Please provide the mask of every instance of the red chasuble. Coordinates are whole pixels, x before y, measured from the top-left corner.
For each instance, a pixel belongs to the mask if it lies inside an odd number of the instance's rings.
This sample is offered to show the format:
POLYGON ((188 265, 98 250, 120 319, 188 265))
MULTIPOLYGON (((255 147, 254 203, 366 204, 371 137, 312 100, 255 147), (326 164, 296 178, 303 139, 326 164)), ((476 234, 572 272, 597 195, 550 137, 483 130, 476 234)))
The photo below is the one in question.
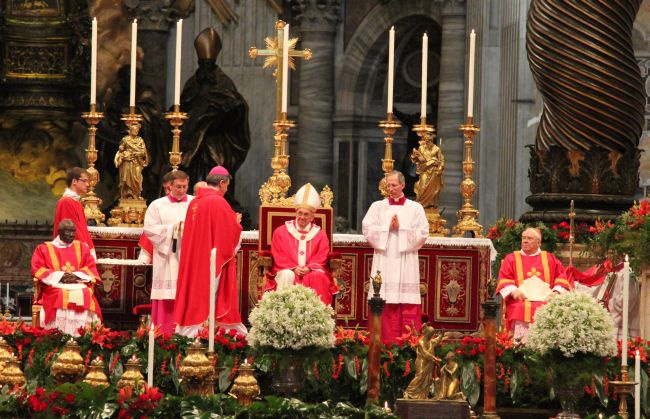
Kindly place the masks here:
MULTIPOLYGON (((511 285, 519 287, 528 278, 536 276, 548 283, 551 289, 558 285, 570 291, 573 287, 567 278, 564 268, 559 260, 552 254, 542 250, 538 255, 532 256, 523 255, 520 251, 516 251, 503 258, 498 277, 497 293, 506 286, 511 285)), ((506 299, 506 316, 509 330, 513 330, 511 323, 516 320, 532 323, 536 309, 546 303, 514 300, 509 295, 506 299)))
POLYGON ((313 288, 326 305, 332 302, 332 294, 338 293, 338 288, 331 280, 331 275, 326 268, 330 249, 330 244, 326 234, 317 226, 313 225, 306 231, 299 231, 296 222, 292 219, 274 230, 272 240, 273 268, 266 281, 265 290, 275 290, 277 286, 274 276, 278 271, 286 269, 293 269, 299 266, 309 267, 312 271, 302 277, 294 279, 294 284, 301 284, 313 288))
POLYGON ((64 196, 58 201, 55 214, 53 239, 58 235, 58 226, 61 220, 66 219, 73 221, 76 227, 76 239, 87 244, 89 249, 94 249, 94 245, 88 229, 86 220, 82 204, 77 200, 69 196, 64 196))
POLYGON ((236 267, 236 249, 239 243, 242 227, 237 221, 235 213, 219 191, 211 188, 201 188, 189 206, 184 225, 174 315, 174 322, 181 326, 191 326, 203 323, 209 316, 210 264, 210 253, 212 248, 217 248, 217 264, 216 275, 221 274, 216 302, 216 322, 228 325, 242 323, 239 308, 239 296, 236 267))
POLYGON ((95 260, 85 244, 75 240, 68 248, 59 248, 48 242, 41 244, 36 248, 32 257, 32 275, 41 281, 45 279, 51 274, 62 271, 71 273, 81 272, 93 278, 92 282, 83 283, 86 287, 79 290, 69 290, 43 284, 42 302, 45 315, 45 324, 51 323, 55 318, 57 309, 66 309, 78 311, 83 311, 87 310, 95 313, 101 318, 101 310, 95 297, 93 288, 95 282, 100 280, 96 267, 95 260))

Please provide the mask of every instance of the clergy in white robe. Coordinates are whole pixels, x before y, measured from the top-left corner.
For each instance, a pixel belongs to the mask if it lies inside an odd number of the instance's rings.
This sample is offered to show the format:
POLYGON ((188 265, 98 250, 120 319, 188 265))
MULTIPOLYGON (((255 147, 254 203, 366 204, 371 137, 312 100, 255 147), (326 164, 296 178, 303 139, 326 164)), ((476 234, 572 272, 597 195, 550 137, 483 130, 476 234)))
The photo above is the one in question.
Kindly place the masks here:
MULTIPOLYGON (((382 314, 382 341, 391 342, 407 331, 406 326, 421 328, 421 303, 418 252, 428 237, 428 222, 423 208, 419 203, 406 199, 403 193, 405 184, 403 173, 393 170, 386 177, 386 181, 389 197, 373 203, 364 218, 362 224, 364 237, 374 249, 371 276, 380 271, 383 280, 380 293, 386 304, 382 314)), ((368 299, 373 296, 369 292, 368 299)))
POLYGON ((151 297, 152 311, 151 315, 153 323, 160 328, 163 333, 170 334, 174 332, 175 326, 173 320, 174 305, 180 257, 183 225, 189 204, 194 197, 187 194, 189 177, 185 172, 178 170, 171 174, 171 189, 169 194, 152 202, 146 211, 144 223, 144 233, 153 246, 152 263, 153 267, 151 297))

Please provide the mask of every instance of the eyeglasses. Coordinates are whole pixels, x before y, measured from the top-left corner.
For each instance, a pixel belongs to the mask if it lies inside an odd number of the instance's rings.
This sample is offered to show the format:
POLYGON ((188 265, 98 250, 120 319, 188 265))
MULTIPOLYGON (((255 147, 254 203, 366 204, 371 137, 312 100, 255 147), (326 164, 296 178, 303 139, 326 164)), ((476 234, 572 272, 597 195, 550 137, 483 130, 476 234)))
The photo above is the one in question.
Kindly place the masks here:
POLYGON ((88 178, 80 178, 75 180, 77 180, 77 181, 86 183, 90 181, 89 180, 88 178))

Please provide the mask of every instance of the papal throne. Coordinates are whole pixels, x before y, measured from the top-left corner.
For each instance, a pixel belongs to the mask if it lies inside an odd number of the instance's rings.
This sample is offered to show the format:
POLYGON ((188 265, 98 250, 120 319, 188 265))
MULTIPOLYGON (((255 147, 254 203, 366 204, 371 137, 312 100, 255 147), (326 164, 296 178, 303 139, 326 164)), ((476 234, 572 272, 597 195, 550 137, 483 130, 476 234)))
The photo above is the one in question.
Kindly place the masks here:
MULTIPOLYGON (((271 250, 273 232, 287 221, 293 220, 296 215, 296 208, 293 204, 293 197, 271 201, 263 199, 258 212, 259 233, 257 263, 257 275, 255 289, 251 289, 249 294, 252 300, 261 298, 264 289, 265 279, 273 266, 273 261, 271 250)), ((332 276, 332 281, 340 287, 337 296, 343 295, 343 286, 338 280, 342 262, 341 255, 333 252, 333 239, 334 215, 332 206, 333 194, 329 187, 325 186, 320 194, 322 207, 316 210, 314 221, 328 237, 330 244, 330 250, 328 266, 332 276)), ((253 305, 258 301, 251 301, 253 305)))

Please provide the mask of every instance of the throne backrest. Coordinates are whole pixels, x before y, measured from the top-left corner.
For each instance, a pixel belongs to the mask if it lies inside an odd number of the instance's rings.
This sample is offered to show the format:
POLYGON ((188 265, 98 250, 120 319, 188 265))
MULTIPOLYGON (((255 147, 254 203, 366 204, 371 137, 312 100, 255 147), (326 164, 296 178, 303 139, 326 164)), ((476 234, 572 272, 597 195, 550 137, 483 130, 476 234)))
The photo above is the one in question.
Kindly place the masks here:
MULTIPOLYGON (((286 222, 294 219, 296 215, 296 209, 292 206, 281 206, 261 205, 259 208, 259 232, 258 251, 271 251, 272 235, 274 230, 286 222)), ((332 251, 333 241, 333 231, 334 217, 333 210, 330 206, 329 208, 321 208, 317 210, 314 219, 314 223, 320 227, 326 234, 330 242, 330 252, 332 251)))

